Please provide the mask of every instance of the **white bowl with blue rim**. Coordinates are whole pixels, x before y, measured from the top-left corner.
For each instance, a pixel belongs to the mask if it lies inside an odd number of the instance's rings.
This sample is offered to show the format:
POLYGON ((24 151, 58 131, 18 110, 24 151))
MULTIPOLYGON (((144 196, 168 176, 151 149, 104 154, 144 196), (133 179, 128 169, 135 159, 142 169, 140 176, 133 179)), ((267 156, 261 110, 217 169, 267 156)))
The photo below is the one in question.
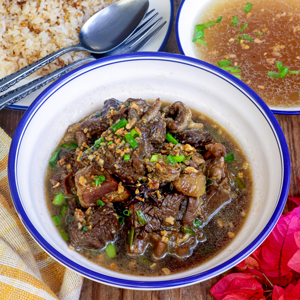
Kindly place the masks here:
POLYGON ((287 145, 280 126, 270 110, 257 94, 242 82, 225 71, 207 63, 191 58, 174 54, 144 52, 106 58, 87 64, 73 71, 54 82, 33 102, 21 120, 13 138, 9 156, 8 173, 10 188, 15 207, 25 227, 41 247, 62 264, 90 279, 109 285, 131 289, 156 290, 181 287, 203 281, 218 275, 234 266, 255 250, 269 234, 280 216, 285 204, 290 180, 290 163, 287 145), (246 154, 252 169, 254 192, 249 214, 243 227, 231 244, 215 257, 199 266, 183 272, 160 277, 130 276, 106 269, 88 260, 68 247, 53 224, 46 206, 44 192, 44 181, 49 158, 69 125, 99 109, 105 100, 112 97, 123 101, 130 97, 151 100, 158 98, 171 102, 181 100, 191 107, 211 117, 229 131, 246 154))
MULTIPOLYGON (((197 25, 201 16, 211 4, 223 0, 182 0, 177 13, 175 26, 176 36, 178 47, 181 53, 187 56, 201 59, 197 53, 196 48, 192 40, 194 36, 195 30, 195 25, 197 25)), ((282 107, 270 106, 271 111, 276 114, 300 114, 300 106, 286 107, 282 107)))

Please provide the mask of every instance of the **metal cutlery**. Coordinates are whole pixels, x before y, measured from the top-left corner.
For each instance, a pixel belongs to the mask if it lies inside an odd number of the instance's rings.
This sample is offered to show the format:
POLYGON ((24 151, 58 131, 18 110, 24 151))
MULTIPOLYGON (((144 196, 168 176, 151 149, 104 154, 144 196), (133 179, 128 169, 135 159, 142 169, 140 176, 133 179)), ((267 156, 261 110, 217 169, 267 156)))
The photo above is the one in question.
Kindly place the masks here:
MULTIPOLYGON (((139 50, 155 36, 161 29, 166 23, 166 21, 160 24, 158 24, 162 21, 162 17, 161 17, 155 21, 158 14, 158 12, 152 16, 136 29, 132 36, 117 48, 111 51, 104 54, 91 54, 49 74, 34 80, 27 84, 18 88, 8 92, 0 97, 0 109, 17 102, 31 93, 65 74, 75 68, 81 65, 104 57, 121 54, 135 52, 139 50)), ((155 10, 151 10, 150 12, 146 14, 145 19, 151 15, 155 10)))

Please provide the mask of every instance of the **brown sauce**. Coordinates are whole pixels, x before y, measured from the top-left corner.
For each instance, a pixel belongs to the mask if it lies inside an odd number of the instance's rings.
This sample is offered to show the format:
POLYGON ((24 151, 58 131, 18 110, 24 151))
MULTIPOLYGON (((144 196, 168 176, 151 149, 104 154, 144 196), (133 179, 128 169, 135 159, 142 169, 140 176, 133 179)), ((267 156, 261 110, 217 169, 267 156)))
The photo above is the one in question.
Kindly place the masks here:
POLYGON ((289 70, 300 70, 300 46, 299 42, 300 34, 300 2, 289 0, 251 0, 253 7, 249 13, 244 12, 243 9, 247 1, 236 0, 216 1, 210 5, 197 21, 197 25, 213 20, 217 20, 219 16, 223 17, 222 21, 218 24, 204 30, 207 47, 194 43, 196 48, 198 57, 217 66, 217 62, 227 59, 231 60, 232 66, 237 64, 240 68, 242 73, 234 73, 241 75, 241 80, 258 93, 261 97, 269 106, 276 107, 292 107, 300 105, 300 73, 297 75, 287 74, 283 79, 268 77, 268 71, 275 72, 279 72, 275 62, 280 61, 284 67, 289 67, 289 70), (254 42, 243 40, 243 45, 241 45, 237 37, 244 34, 250 36, 254 42), (238 17, 239 21, 237 26, 231 26, 232 16, 238 17), (238 30, 246 23, 248 23, 247 27, 241 32, 238 30))
MULTIPOLYGON (((119 236, 114 245, 117 251, 117 256, 112 259, 108 258, 104 249, 99 251, 93 250, 80 250, 78 252, 93 262, 108 269, 122 273, 135 275, 150 276, 159 276, 166 275, 166 268, 171 274, 185 271, 198 266, 215 256, 228 246, 241 229, 246 219, 251 203, 253 186, 251 170, 243 152, 229 132, 210 118, 194 110, 193 111, 193 121, 204 123, 204 128, 209 131, 216 141, 221 143, 226 146, 227 153, 234 153, 235 157, 235 161, 228 163, 228 169, 233 177, 241 176, 246 188, 241 190, 236 186, 230 203, 221 209, 209 222, 203 229, 207 240, 198 243, 192 254, 186 258, 180 258, 175 256, 167 255, 162 259, 154 259, 151 252, 151 247, 148 247, 143 256, 147 259, 146 263, 138 258, 127 255, 125 248, 125 232, 120 232, 119 236)), ((49 181, 57 171, 48 169, 45 181, 45 193, 48 209, 51 216, 60 214, 61 207, 53 206, 52 201, 54 196, 51 185, 49 181)), ((64 223, 57 227, 58 231, 64 228, 67 233, 67 218, 64 223)))

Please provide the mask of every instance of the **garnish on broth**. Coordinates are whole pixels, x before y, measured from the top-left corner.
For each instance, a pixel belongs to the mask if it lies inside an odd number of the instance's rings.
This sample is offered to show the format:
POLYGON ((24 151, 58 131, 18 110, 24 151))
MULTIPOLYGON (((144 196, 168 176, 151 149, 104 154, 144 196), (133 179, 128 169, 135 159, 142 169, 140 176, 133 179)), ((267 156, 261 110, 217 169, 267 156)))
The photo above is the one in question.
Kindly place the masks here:
POLYGON ((200 43, 205 42, 206 47, 196 46, 199 58, 216 65, 240 79, 242 74, 243 81, 253 89, 270 105, 287 107, 288 106, 300 106, 299 92, 300 86, 300 80, 298 76, 300 72, 300 47, 298 41, 300 37, 300 13, 300 3, 293 1, 275 0, 270 3, 266 0, 254 0, 250 2, 235 0, 226 3, 219 0, 206 9, 205 13, 199 23, 205 24, 206 19, 216 19, 222 15, 222 22, 219 26, 211 27, 207 32, 203 29, 205 36, 200 43), (225 59, 229 59, 232 63, 225 66, 219 63, 225 59), (273 70, 276 63, 277 69, 273 70), (233 68, 238 65, 242 67, 233 68))

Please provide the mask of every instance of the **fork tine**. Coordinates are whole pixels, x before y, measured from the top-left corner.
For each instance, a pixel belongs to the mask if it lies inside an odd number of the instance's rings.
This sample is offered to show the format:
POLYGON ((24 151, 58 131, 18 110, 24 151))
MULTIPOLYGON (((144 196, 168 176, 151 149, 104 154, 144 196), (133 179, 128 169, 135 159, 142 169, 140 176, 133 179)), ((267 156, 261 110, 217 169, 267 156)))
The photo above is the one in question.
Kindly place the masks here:
MULTIPOLYGON (((155 19, 155 18, 158 14, 159 13, 155 13, 152 17, 145 21, 144 23, 137 27, 133 34, 125 41, 125 45, 126 44, 132 41, 143 29, 144 28, 155 19)), ((152 12, 154 12, 155 9, 154 9, 149 12, 149 16, 152 12)), ((143 20, 144 20, 147 18, 145 17, 143 20)))
MULTIPOLYGON (((151 29, 144 34, 144 39, 142 40, 136 41, 130 48, 131 52, 135 52, 137 51, 150 41, 162 28, 167 22, 165 20, 162 24, 153 31, 150 33, 149 33, 155 26, 151 26, 151 29), (136 45, 136 49, 133 49, 134 45, 136 45)), ((155 25, 158 23, 156 21, 155 25)))
POLYGON ((143 19, 144 21, 153 11, 154 13, 155 9, 153 9, 151 10, 145 14, 145 15, 143 19))
POLYGON ((163 19, 161 16, 160 18, 144 30, 141 32, 140 33, 140 34, 130 41, 126 41, 125 44, 127 44, 131 43, 130 47, 133 47, 138 43, 146 36, 147 36, 150 31, 163 19))

